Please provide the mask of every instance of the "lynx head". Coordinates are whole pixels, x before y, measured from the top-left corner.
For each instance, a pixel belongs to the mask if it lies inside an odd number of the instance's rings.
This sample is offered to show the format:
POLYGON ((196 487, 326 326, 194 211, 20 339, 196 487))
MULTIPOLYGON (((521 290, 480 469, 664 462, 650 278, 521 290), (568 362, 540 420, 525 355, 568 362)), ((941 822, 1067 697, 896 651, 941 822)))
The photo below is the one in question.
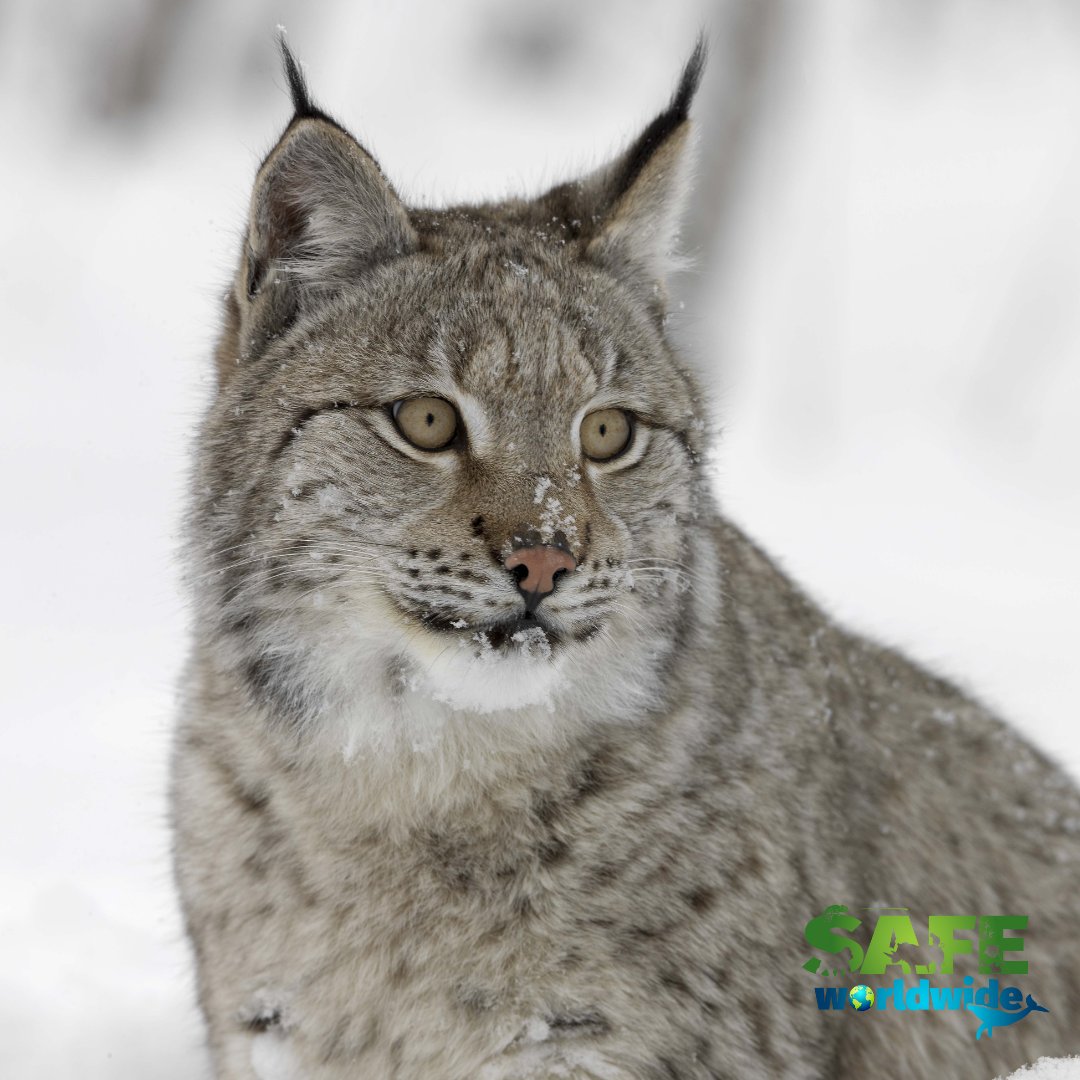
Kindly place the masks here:
POLYGON ((312 103, 304 77, 282 43, 295 115, 257 173, 238 274, 226 301, 226 326, 218 351, 218 388, 201 440, 192 533, 202 638, 269 718, 303 731, 327 714, 360 710, 371 698, 474 715, 547 704, 564 713, 607 681, 604 709, 645 709, 682 617, 690 520, 706 490, 698 468, 702 424, 699 390, 665 339, 665 277, 686 185, 689 106, 705 59, 699 43, 669 106, 610 165, 535 198, 433 211, 406 207, 368 150, 312 103))

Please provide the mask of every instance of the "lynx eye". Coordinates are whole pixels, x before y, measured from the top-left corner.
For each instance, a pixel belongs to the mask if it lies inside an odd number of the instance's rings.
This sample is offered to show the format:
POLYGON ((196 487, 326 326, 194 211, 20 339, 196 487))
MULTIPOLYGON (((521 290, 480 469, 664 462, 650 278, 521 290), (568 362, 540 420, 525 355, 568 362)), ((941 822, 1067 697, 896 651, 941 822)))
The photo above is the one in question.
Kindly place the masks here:
POLYGON ((446 400, 435 397, 420 397, 398 401, 393 404, 392 411, 395 422, 401 435, 417 448, 430 451, 443 449, 453 441, 458 429, 458 417, 455 408, 446 400))
POLYGON ((610 408, 596 411, 585 416, 580 426, 580 437, 582 449, 586 456, 595 461, 605 461, 613 459, 623 453, 629 446, 633 438, 634 428, 632 415, 621 409, 610 408))

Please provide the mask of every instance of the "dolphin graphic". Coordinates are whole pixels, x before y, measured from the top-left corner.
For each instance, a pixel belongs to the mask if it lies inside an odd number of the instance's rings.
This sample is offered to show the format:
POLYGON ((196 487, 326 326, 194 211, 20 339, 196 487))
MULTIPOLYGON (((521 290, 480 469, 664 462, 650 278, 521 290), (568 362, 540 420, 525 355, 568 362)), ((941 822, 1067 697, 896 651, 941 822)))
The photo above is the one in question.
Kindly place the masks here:
POLYGON ((977 1032, 977 1038, 981 1038, 984 1032, 991 1038, 995 1028, 1007 1026, 1015 1023, 1027 1016, 1032 1011, 1047 1012, 1051 1011, 1038 1004, 1030 994, 1026 998, 1027 1005, 1023 1010, 1015 1011, 992 1008, 988 1006, 969 1003, 966 1007, 980 1019, 981 1024, 977 1032))

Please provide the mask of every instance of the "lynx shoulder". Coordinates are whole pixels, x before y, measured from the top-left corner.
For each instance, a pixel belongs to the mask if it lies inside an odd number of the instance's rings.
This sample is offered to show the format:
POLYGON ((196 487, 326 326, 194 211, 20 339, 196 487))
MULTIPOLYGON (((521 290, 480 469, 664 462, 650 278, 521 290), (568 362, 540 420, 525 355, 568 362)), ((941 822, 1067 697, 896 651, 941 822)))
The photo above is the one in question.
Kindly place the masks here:
POLYGON ((282 46, 295 115, 259 170, 217 354, 217 389, 198 439, 187 536, 195 631, 172 766, 175 865, 217 1077, 460 1079, 530 1077, 656 1078, 929 1076, 985 1079, 1043 1055, 1075 1050, 1080 1021, 1080 800, 1069 779, 976 703, 902 657, 841 630, 717 511, 702 464, 710 423, 699 381, 665 336, 665 281, 687 183, 689 112, 705 58, 699 45, 668 105, 611 164, 529 200, 421 211, 405 205, 372 155, 313 102, 294 58, 282 46), (930 913, 1028 914, 1026 989, 1044 1010, 982 1040, 965 1013, 832 1015, 817 1008, 802 928, 829 905, 904 905, 922 943, 930 913))

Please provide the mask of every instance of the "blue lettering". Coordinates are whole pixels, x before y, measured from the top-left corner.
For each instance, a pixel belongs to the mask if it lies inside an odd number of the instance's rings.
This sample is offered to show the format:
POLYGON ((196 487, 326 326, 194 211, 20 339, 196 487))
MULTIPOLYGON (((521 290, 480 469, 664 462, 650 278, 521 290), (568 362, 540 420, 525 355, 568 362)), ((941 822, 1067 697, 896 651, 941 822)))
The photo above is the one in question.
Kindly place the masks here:
POLYGON ((931 1007, 936 1010, 941 1009, 948 1009, 955 1010, 961 1008, 965 991, 958 988, 930 988, 930 995, 931 1007))
POLYGON ((838 987, 815 987, 815 993, 817 1000, 817 1006, 819 1010, 839 1010, 845 1008, 848 1003, 848 988, 838 987))
POLYGON ((995 978, 991 978, 987 986, 980 989, 975 993, 975 1003, 979 1005, 986 1006, 990 1008, 998 1008, 998 980, 995 978))
POLYGON ((919 980, 918 986, 909 988, 906 992, 904 1004, 906 1009, 914 1011, 919 1010, 925 1010, 929 1008, 929 980, 924 978, 919 980))

